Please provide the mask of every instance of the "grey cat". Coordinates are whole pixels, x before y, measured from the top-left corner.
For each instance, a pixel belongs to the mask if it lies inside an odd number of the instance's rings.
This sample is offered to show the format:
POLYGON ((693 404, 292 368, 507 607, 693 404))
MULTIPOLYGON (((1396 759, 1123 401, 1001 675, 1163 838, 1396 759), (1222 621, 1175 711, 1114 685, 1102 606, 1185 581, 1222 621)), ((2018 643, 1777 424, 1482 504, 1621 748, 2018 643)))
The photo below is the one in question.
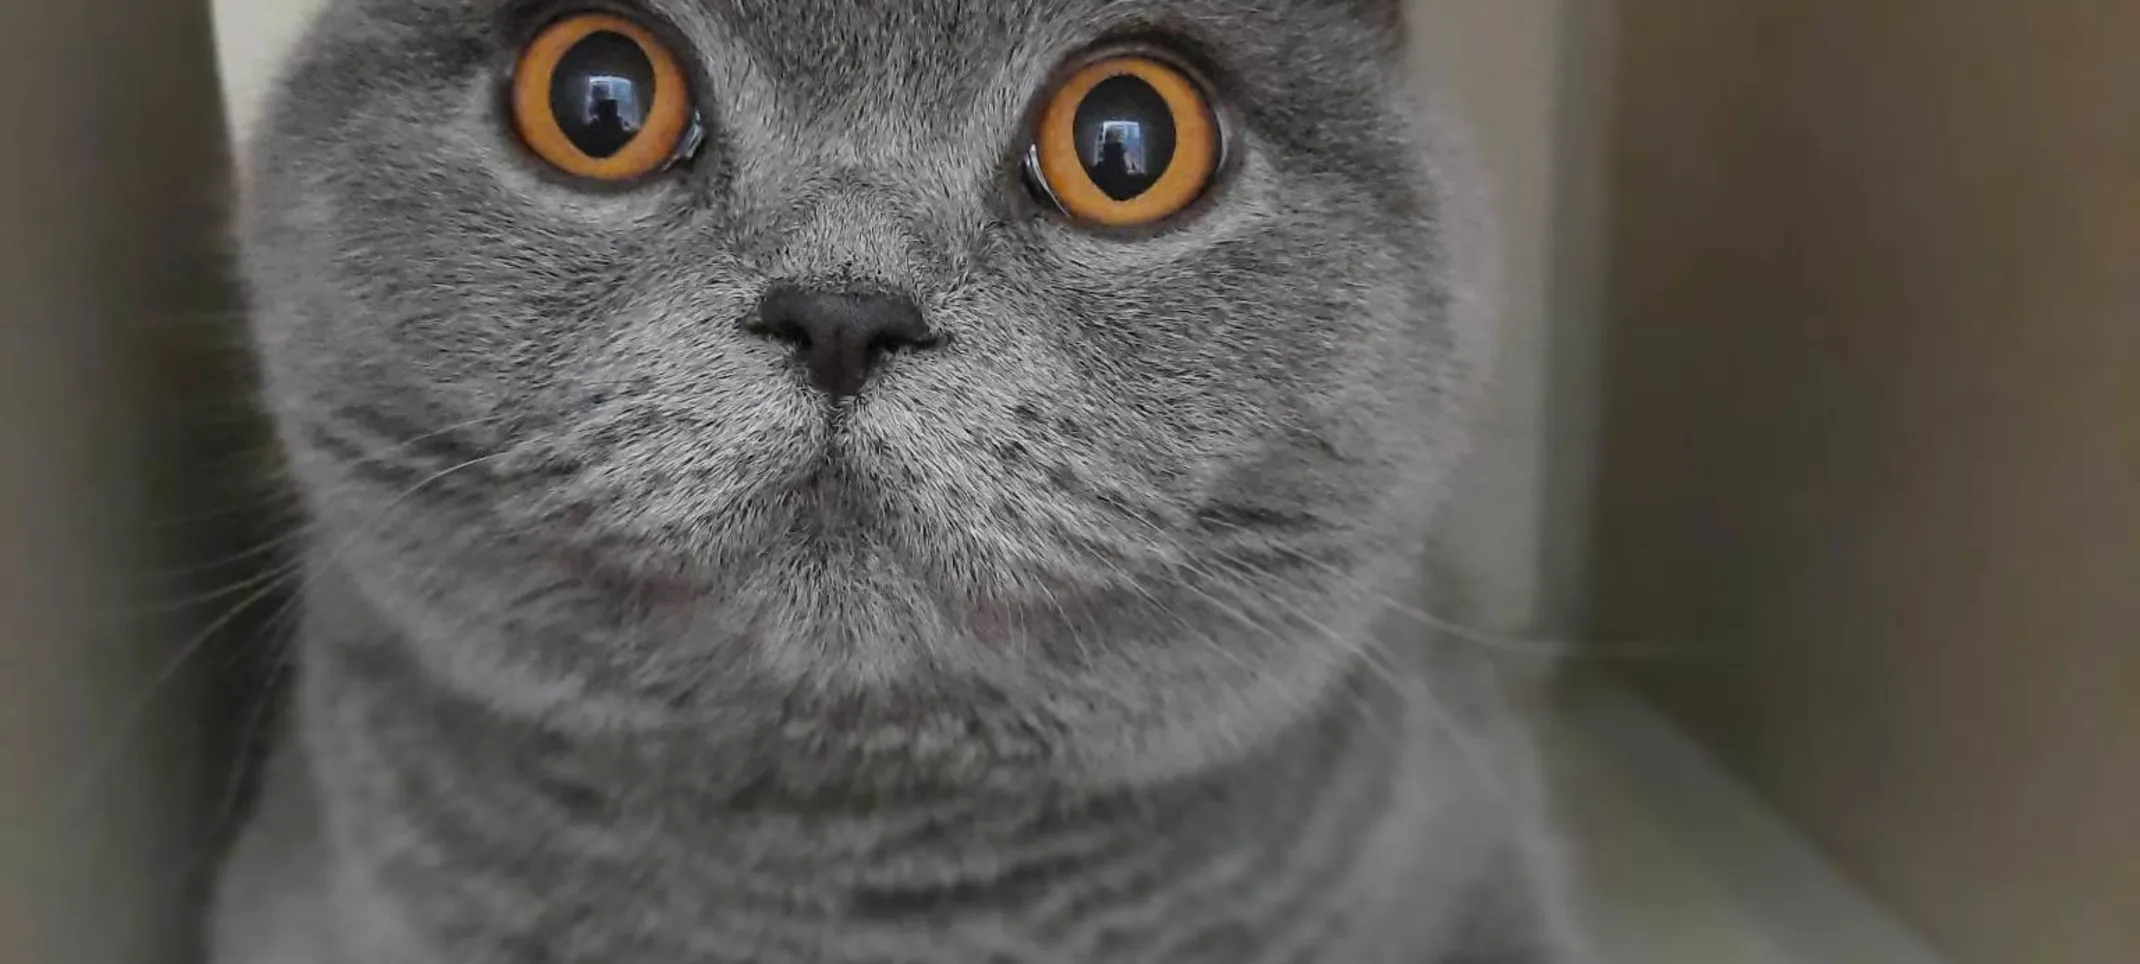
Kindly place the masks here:
MULTIPOLYGON (((1493 281, 1481 187, 1461 137, 1422 89, 1399 0, 334 0, 296 56, 259 133, 243 203, 244 263, 265 395, 314 526, 307 547, 293 722, 224 876, 212 925, 218 964, 1562 964, 1579 954, 1560 901, 1535 768, 1485 654, 1390 600, 1421 598, 1431 536, 1481 392, 1493 281), (1162 215, 1128 226, 1081 217, 1123 198, 1080 201, 1051 177, 1038 128, 1065 73, 1114 49, 1135 50, 1195 82, 1210 130, 1168 127, 1166 146, 1108 133, 1117 176, 1208 152, 1210 171, 1162 215), (551 68, 610 114, 532 122, 515 96, 533 36, 589 9, 644 26, 676 62, 664 75, 643 51, 579 48, 551 68), (689 84, 690 121, 632 176, 582 176, 547 160, 530 125, 559 124, 583 159, 624 158, 689 84)), ((1161 133, 1151 88, 1114 88, 1103 106, 1161 133)))

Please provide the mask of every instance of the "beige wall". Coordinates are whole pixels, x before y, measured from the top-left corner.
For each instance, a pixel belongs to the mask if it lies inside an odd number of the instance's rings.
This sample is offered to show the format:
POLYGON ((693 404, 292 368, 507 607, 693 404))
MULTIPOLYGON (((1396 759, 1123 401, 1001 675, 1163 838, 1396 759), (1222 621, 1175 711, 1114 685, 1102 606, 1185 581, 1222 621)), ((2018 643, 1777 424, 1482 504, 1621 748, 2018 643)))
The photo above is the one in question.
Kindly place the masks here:
POLYGON ((1606 642, 1664 641, 1687 653, 1629 667, 1693 729, 1957 959, 1975 964, 2095 964, 2140 960, 2140 456, 2140 118, 2130 102, 2140 87, 2140 6, 2084 0, 1922 0, 1818 5, 1786 0, 1622 0, 1621 89, 1617 101, 1596 614, 1606 642))
POLYGON ((12 110, 0 148, 0 959, 12 964, 129 964, 183 960, 190 942, 202 746, 209 733, 197 724, 193 663, 167 675, 194 621, 191 612, 156 609, 175 599, 174 559, 188 540, 180 495, 206 467, 188 461, 186 419, 212 409, 197 379, 205 339, 194 328, 220 305, 202 239, 214 230, 220 158, 219 123, 205 12, 186 0, 70 0, 62 3, 0 2, 0 82, 12 110))

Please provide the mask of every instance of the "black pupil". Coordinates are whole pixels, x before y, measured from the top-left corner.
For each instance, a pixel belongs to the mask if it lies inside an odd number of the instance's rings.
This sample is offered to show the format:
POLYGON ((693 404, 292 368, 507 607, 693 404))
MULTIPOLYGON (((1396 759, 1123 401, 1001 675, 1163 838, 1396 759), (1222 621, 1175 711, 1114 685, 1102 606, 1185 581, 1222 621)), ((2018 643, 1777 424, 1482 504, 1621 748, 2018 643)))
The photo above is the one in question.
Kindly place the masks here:
POLYGON ((1075 115, 1074 141, 1089 178, 1106 194, 1117 201, 1128 201, 1149 191, 1162 177, 1175 154, 1177 133, 1174 116, 1164 96, 1147 82, 1132 75, 1117 75, 1099 83, 1088 92, 1075 115))
POLYGON ((622 34, 606 31, 593 33, 576 43, 559 62, 552 77, 551 104, 554 116, 566 137, 587 156, 598 159, 611 157, 626 147, 645 126, 657 95, 653 64, 637 42, 622 34))

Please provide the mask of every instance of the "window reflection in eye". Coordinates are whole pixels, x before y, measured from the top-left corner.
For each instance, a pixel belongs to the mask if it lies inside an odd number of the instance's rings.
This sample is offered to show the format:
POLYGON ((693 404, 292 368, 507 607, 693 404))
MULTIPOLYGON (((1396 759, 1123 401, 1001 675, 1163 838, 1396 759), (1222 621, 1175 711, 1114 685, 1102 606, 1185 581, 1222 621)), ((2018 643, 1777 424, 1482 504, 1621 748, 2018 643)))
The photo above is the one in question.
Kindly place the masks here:
POLYGON ((1142 123, 1137 121, 1106 121, 1101 125, 1099 143, 1084 152, 1088 165, 1096 169, 1116 170, 1135 177, 1148 177, 1151 170, 1142 123))
POLYGON ((1178 121, 1172 104, 1149 81, 1131 72, 1104 79, 1093 87, 1076 110, 1074 121, 1079 155, 1092 182, 1115 201, 1128 201, 1143 195, 1153 188, 1175 158, 1178 121))
POLYGON ((552 83, 552 108, 567 136, 587 155, 596 159, 614 156, 632 142, 646 125, 653 100, 665 93, 656 89, 655 66, 641 45, 628 36, 612 31, 597 31, 577 42, 559 61, 552 83))
POLYGON ((635 133, 642 127, 645 113, 630 79, 610 76, 590 77, 585 116, 602 125, 614 125, 635 133))

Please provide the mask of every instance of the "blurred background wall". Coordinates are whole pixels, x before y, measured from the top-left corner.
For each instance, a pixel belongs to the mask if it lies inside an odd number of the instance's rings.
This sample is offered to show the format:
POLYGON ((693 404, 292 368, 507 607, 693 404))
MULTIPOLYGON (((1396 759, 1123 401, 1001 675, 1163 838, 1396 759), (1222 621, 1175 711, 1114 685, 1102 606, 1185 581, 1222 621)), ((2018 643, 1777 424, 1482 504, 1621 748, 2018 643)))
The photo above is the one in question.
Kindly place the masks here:
POLYGON ((2082 0, 1889 0, 1873 4, 1786 0, 1618 0, 1621 70, 1612 109, 1609 262, 1592 631, 1602 641, 1661 641, 1678 655, 1626 663, 1632 677, 1857 877, 1964 963, 2097 964, 2140 960, 2140 414, 2140 56, 2140 5, 2082 0))
POLYGON ((200 479, 215 470, 196 458, 194 426, 230 388, 211 375, 221 336, 201 328, 225 308, 212 246, 224 160, 207 9, 196 0, 69 0, 0 3, 0 89, 7 92, 9 125, 0 139, 0 960, 12 964, 126 964, 179 959, 193 941, 190 901, 197 896, 212 730, 201 725, 201 680, 184 654, 202 626, 173 573, 220 549, 181 519, 210 505, 200 479))

